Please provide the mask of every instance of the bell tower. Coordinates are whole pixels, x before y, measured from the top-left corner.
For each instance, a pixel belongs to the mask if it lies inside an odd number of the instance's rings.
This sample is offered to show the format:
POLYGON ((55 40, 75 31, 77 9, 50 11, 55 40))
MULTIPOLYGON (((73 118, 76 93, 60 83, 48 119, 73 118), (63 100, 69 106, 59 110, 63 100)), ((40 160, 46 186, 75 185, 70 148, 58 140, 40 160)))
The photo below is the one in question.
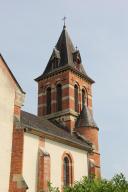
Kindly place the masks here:
POLYGON ((92 142, 94 146, 94 150, 98 153, 98 158, 93 156, 92 154, 91 159, 94 159, 96 167, 98 168, 99 172, 95 173, 98 175, 100 172, 100 167, 98 145, 98 129, 93 119, 92 108, 92 85, 94 82, 86 73, 82 64, 82 61, 79 50, 75 48, 70 38, 65 25, 64 23, 63 29, 56 45, 53 51, 46 67, 42 75, 35 79, 38 84, 38 117, 44 117, 51 121, 57 125, 60 126, 73 134, 75 132, 77 132, 92 142))
POLYGON ((42 117, 43 116, 48 119, 54 121, 61 124, 71 131, 75 128, 75 123, 78 116, 82 108, 82 102, 87 102, 90 109, 92 108, 91 86, 94 82, 86 73, 83 67, 79 50, 75 49, 66 29, 66 26, 64 25, 62 32, 49 60, 47 65, 42 75, 35 79, 38 83, 38 116, 42 117))

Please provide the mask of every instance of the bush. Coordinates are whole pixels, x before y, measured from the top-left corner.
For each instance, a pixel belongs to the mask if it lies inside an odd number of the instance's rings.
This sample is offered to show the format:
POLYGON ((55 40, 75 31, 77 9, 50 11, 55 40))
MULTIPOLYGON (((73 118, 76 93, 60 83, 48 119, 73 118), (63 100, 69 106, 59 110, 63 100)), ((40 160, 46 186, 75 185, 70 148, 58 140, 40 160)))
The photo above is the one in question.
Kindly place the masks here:
MULTIPOLYGON (((123 174, 116 174, 111 180, 101 179, 90 179, 86 177, 83 177, 83 179, 81 181, 77 182, 74 183, 74 186, 70 187, 66 187, 64 188, 64 192, 128 192, 128 182, 124 176, 123 174)), ((58 188, 56 188, 52 187, 51 183, 49 183, 49 192, 60 192, 58 188)))

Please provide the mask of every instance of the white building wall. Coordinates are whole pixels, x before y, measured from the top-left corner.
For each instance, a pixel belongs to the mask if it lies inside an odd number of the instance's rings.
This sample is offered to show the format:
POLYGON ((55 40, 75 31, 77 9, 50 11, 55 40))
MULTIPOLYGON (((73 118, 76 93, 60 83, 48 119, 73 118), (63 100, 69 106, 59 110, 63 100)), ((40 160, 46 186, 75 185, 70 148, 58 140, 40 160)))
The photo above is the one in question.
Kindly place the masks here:
POLYGON ((50 154, 51 164, 51 181, 55 187, 61 187, 61 183, 62 163, 62 157, 64 152, 70 152, 72 155, 74 162, 74 179, 75 181, 79 181, 82 177, 82 176, 86 176, 88 175, 87 160, 87 153, 85 151, 75 148, 69 146, 64 144, 58 143, 54 141, 47 139, 46 138, 45 146, 45 150, 50 154))
MULTIPOLYGON (((51 181, 53 185, 57 187, 61 187, 61 180, 62 156, 65 151, 71 153, 73 157, 74 161, 74 179, 78 181, 79 180, 83 177, 81 176, 87 176, 88 174, 87 161, 87 154, 85 151, 68 146, 60 143, 47 139, 45 141, 45 148, 44 150, 48 152, 50 154, 51 164, 51 168, 50 166, 51 172, 51 181)), ((36 191, 37 185, 37 161, 39 145, 39 140, 38 136, 35 136, 31 134, 27 133, 25 133, 24 142, 24 149, 23 168, 23 176, 29 188, 28 192, 38 192, 36 191)))
POLYGON ((32 135, 27 133, 25 133, 24 138, 24 142, 23 159, 23 176, 29 188, 30 189, 26 191, 29 192, 37 192, 37 180, 38 174, 37 176, 38 172, 37 170, 38 162, 38 157, 39 141, 39 137, 37 136, 32 135))
POLYGON ((5 71, 7 71, 6 70, 3 65, 1 58, 0 61, 0 155, 0 192, 8 192, 9 184, 10 169, 11 157, 12 140, 13 122, 14 103, 15 95, 15 91, 13 86, 8 75, 5 71))

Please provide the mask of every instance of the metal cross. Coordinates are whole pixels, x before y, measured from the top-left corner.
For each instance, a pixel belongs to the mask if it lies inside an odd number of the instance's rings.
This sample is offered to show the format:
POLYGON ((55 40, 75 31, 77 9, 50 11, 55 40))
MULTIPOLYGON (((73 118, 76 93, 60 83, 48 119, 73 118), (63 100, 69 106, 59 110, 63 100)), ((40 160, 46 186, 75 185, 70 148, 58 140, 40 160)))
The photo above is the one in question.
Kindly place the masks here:
POLYGON ((62 19, 64 22, 64 27, 65 25, 65 20, 67 19, 64 15, 64 18, 62 19))

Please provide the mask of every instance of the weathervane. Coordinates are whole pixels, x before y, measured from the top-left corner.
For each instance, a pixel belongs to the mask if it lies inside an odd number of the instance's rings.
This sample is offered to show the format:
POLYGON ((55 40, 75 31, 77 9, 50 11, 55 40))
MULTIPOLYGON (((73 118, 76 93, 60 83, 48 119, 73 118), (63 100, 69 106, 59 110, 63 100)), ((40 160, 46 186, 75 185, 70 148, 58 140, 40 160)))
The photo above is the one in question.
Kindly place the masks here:
POLYGON ((62 19, 64 22, 64 29, 66 27, 65 22, 67 18, 64 16, 64 18, 62 19))

